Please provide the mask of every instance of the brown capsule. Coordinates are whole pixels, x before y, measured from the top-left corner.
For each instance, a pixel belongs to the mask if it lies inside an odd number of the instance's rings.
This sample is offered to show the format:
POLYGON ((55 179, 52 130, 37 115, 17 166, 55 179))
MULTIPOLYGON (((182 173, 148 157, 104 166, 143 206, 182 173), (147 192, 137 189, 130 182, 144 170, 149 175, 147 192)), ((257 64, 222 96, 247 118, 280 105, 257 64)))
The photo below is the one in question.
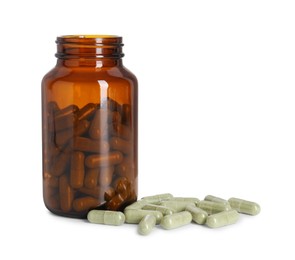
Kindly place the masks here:
POLYGON ((60 207, 62 210, 62 211, 66 212, 70 211, 72 207, 73 195, 73 191, 69 183, 66 175, 62 175, 59 179, 59 191, 60 203, 60 207))
POLYGON ((87 211, 96 208, 100 204, 99 200, 89 196, 87 197, 79 198, 74 200, 73 203, 73 209, 78 212, 87 211))
POLYGON ((86 173, 84 180, 84 186, 87 188, 91 189, 96 187, 98 182, 99 170, 99 168, 87 168, 86 173))
POLYGON ((70 154, 68 150, 69 149, 66 149, 60 153, 58 157, 54 160, 52 167, 51 174, 55 176, 59 176, 63 174, 65 170, 69 163, 70 159, 70 154))
POLYGON ((110 145, 111 149, 120 151, 124 153, 125 154, 130 154, 132 150, 132 143, 117 137, 112 137, 110 140, 110 145))
POLYGON ((89 130, 89 134, 91 138, 96 139, 102 139, 107 135, 108 131, 108 110, 104 109, 100 109, 96 111, 93 119, 90 126, 89 130))
POLYGON ((104 192, 100 187, 96 186, 95 188, 90 188, 92 189, 84 187, 83 187, 79 189, 79 193, 80 192, 84 194, 89 195, 95 198, 100 198, 104 196, 104 192))
POLYGON ((113 187, 109 187, 107 188, 106 189, 104 195, 104 199, 107 201, 111 200, 115 195, 116 193, 115 194, 115 189, 113 187))
POLYGON ((90 125, 90 122, 86 120, 82 120, 78 122, 74 129, 70 128, 62 131, 56 132, 55 142, 58 146, 62 146, 69 141, 72 137, 77 136, 84 135, 82 134, 86 133, 90 125))
POLYGON ((89 103, 86 105, 77 112, 77 114, 78 120, 82 120, 90 118, 95 112, 97 108, 97 105, 93 103, 89 103))
POLYGON ((54 124, 54 130, 57 131, 58 131, 69 128, 73 128, 76 122, 77 122, 77 118, 76 113, 79 109, 76 105, 70 105, 62 109, 55 113, 54 124))
POLYGON ((113 124, 112 129, 112 135, 113 135, 126 140, 130 140, 132 135, 131 132, 130 128, 122 124, 113 124))
POLYGON ((98 155, 98 154, 86 156, 85 163, 88 168, 107 167, 105 166, 115 165, 121 163, 123 159, 123 156, 121 152, 116 151, 106 154, 98 155))
POLYGON ((88 138, 82 137, 75 137, 73 140, 73 149, 85 152, 100 153, 105 153, 109 151, 109 145, 108 143, 104 141, 92 140, 88 138))
POLYGON ((131 106, 128 104, 123 104, 122 107, 122 124, 129 126, 131 126, 131 106))
POLYGON ((77 151, 76 151, 72 153, 71 160, 71 166, 70 179, 70 183, 73 188, 77 189, 83 186, 84 182, 85 171, 84 166, 84 160, 85 158, 84 153, 77 151))
POLYGON ((114 166, 107 166, 109 167, 104 167, 100 168, 100 172, 98 181, 99 185, 104 186, 109 186, 111 184, 114 171, 114 166))

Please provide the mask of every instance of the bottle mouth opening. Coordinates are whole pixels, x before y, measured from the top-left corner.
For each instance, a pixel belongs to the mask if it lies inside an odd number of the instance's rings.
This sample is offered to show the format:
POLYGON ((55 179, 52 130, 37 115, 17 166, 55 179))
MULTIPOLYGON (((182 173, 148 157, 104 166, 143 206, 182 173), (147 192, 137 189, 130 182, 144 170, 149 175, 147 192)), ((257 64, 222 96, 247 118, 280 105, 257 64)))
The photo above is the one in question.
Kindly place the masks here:
POLYGON ((67 39, 72 38, 72 39, 74 38, 83 39, 87 38, 85 39, 95 39, 99 38, 97 39, 108 38, 121 38, 120 36, 116 35, 83 35, 77 34, 79 35, 64 35, 57 37, 59 38, 63 38, 67 39))
POLYGON ((65 35, 61 36, 58 36, 55 43, 60 44, 72 43, 81 44, 99 44, 112 45, 123 46, 122 42, 122 38, 121 36, 113 35, 65 35))
POLYGON ((56 57, 61 59, 80 58, 121 58, 125 55, 122 52, 123 43, 121 36, 113 35, 65 35, 56 37, 57 50, 56 57))

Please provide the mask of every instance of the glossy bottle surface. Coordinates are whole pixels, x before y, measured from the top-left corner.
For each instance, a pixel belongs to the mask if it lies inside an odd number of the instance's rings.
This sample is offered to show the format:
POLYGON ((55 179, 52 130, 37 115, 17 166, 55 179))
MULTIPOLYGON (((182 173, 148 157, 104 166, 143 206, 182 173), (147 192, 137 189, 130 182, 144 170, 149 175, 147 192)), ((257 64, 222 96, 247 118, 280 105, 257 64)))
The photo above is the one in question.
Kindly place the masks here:
POLYGON ((85 218, 89 210, 97 208, 111 210, 123 210, 125 206, 137 200, 137 185, 138 181, 137 162, 137 81, 135 76, 122 65, 122 38, 117 36, 95 35, 77 36, 63 36, 57 38, 57 66, 44 76, 42 83, 42 121, 43 143, 43 196, 46 207, 55 214, 72 217, 85 218))

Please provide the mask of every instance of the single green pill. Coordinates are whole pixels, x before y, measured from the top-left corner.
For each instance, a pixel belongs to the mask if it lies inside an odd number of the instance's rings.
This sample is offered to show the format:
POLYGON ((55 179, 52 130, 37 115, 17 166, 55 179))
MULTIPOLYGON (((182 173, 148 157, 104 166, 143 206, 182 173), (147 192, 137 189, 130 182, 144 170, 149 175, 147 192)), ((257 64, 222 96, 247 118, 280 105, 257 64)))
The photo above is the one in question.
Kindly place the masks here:
POLYGON ((173 196, 173 195, 169 193, 165 193, 163 194, 158 194, 156 195, 143 197, 142 200, 143 200, 149 203, 155 204, 159 203, 164 200, 168 200, 174 197, 173 196))
POLYGON ((156 224, 156 217, 153 215, 146 215, 140 222, 138 226, 138 232, 142 235, 148 235, 152 230, 156 224))
POLYGON ((239 218, 239 213, 235 210, 228 210, 230 211, 225 211, 208 216, 206 221, 206 225, 211 228, 217 228, 225 226, 236 223, 239 218))
POLYGON ((192 206, 190 205, 186 207, 186 211, 190 212, 192 216, 192 220, 196 223, 201 225, 205 223, 208 216, 208 213, 205 211, 195 206, 192 206))
POLYGON ((161 205, 170 209, 174 211, 175 212, 179 212, 184 211, 187 206, 192 205, 192 206, 195 205, 193 202, 189 201, 179 201, 171 199, 172 200, 162 201, 160 205, 161 205))
POLYGON ((88 212, 87 217, 87 218, 89 222, 98 224, 115 225, 115 226, 122 225, 125 221, 125 215, 121 212, 116 211, 96 210, 92 210, 88 212))
POLYGON ((260 207, 257 203, 250 201, 245 200, 237 198, 230 198, 228 201, 233 209, 234 209, 241 213, 252 215, 256 215, 260 213, 260 207))
POLYGON ((165 229, 174 229, 188 224, 191 223, 192 219, 192 216, 190 212, 186 211, 182 211, 182 212, 175 213, 171 215, 167 215, 163 217, 161 222, 160 225, 165 229))
POLYGON ((164 215, 169 215, 174 213, 174 211, 164 206, 157 205, 151 204, 147 204, 141 209, 146 210, 153 210, 161 212, 164 215))
POLYGON ((222 199, 222 198, 211 195, 207 195, 204 199, 204 200, 209 201, 221 203, 227 205, 229 205, 229 202, 226 200, 222 199))
POLYGON ((230 205, 226 205, 222 203, 209 201, 203 200, 198 203, 197 206, 198 207, 206 211, 209 215, 212 214, 218 213, 223 211, 227 211, 231 209, 231 207, 230 205))
POLYGON ((128 223, 133 224, 137 224, 147 215, 151 215, 155 216, 156 220, 156 223, 159 224, 163 216, 163 215, 161 212, 152 210, 141 210, 143 209, 136 210, 130 209, 126 210, 125 208, 124 212, 125 216, 125 222, 128 223))

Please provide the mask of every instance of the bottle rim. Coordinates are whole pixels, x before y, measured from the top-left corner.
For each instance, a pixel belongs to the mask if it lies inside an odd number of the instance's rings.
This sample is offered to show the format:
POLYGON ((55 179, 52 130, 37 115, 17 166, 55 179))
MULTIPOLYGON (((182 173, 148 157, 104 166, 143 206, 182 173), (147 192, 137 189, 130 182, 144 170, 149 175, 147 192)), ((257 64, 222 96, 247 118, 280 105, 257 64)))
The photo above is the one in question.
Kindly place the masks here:
POLYGON ((89 35, 82 35, 64 35, 56 37, 57 50, 56 57, 61 59, 86 58, 121 58, 125 55, 122 52, 123 45, 121 36, 113 35, 101 35, 97 34, 89 35))
POLYGON ((81 38, 79 39, 88 38, 92 38, 90 39, 97 38, 117 38, 122 36, 114 35, 107 35, 101 34, 103 35, 97 34, 99 35, 93 34, 94 35, 90 34, 89 35, 87 34, 78 34, 74 35, 62 35, 57 37, 60 38, 81 38))
POLYGON ((89 44, 94 43, 99 44, 116 45, 123 46, 122 41, 122 37, 117 35, 95 35, 97 34, 90 35, 86 35, 78 34, 76 35, 66 35, 58 36, 56 40, 57 45, 58 44, 69 43, 74 43, 89 44))

